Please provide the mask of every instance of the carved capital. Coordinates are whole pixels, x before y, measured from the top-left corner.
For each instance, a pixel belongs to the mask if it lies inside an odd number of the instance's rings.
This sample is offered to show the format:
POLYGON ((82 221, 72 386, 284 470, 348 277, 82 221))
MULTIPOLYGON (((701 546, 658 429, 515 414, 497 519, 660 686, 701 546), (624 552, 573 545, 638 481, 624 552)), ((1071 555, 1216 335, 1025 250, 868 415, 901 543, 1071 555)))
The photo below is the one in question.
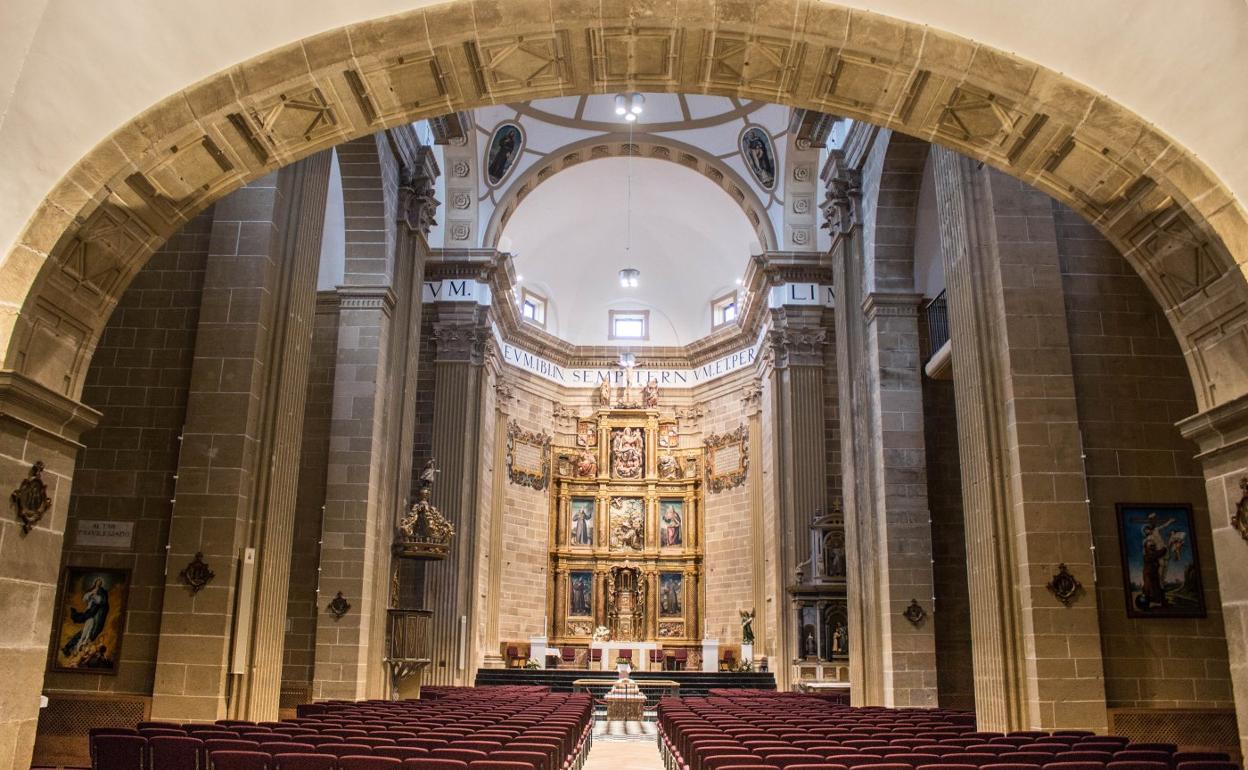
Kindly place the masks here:
POLYGON ((742 410, 746 416, 752 416, 758 414, 761 409, 763 392, 761 383, 754 381, 744 387, 741 398, 742 410))
POLYGON ((483 365, 492 342, 489 327, 476 323, 439 322, 434 324, 434 335, 437 361, 459 361, 471 363, 475 365, 483 365))
POLYGON ((433 226, 437 223, 435 218, 440 204, 434 194, 436 180, 440 172, 431 147, 421 147, 417 152, 414 164, 410 166, 404 166, 402 170, 399 191, 399 221, 412 231, 427 236, 433 226))
POLYGON ((827 329, 820 326, 807 326, 794 324, 788 321, 782 311, 776 315, 774 326, 767 332, 765 343, 765 352, 775 368, 782 369, 791 366, 824 366, 824 349, 827 343, 827 329))
POLYGON ((834 234, 850 234, 861 221, 861 174, 859 170, 846 166, 843 155, 836 153, 825 170, 824 176, 825 186, 825 200, 820 206, 824 219, 822 227, 834 234))

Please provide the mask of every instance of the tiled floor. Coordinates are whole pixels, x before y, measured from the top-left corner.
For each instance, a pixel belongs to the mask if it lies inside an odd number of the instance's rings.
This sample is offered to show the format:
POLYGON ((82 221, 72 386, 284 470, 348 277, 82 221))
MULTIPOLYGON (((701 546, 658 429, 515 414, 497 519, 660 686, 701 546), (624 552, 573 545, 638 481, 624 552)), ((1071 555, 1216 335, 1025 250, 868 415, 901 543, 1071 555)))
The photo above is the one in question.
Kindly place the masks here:
POLYGON ((598 722, 595 726, 595 737, 584 770, 663 770, 654 731, 655 725, 651 722, 598 722))

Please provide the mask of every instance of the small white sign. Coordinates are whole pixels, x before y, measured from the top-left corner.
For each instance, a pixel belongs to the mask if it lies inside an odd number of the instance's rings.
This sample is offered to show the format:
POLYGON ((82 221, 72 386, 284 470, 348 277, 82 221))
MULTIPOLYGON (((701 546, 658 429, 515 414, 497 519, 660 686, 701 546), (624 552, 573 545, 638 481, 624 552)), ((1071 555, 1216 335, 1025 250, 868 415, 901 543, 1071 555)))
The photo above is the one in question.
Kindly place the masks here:
POLYGON ((127 521, 79 520, 75 536, 75 547, 118 549, 125 550, 131 548, 133 537, 135 522, 127 521))

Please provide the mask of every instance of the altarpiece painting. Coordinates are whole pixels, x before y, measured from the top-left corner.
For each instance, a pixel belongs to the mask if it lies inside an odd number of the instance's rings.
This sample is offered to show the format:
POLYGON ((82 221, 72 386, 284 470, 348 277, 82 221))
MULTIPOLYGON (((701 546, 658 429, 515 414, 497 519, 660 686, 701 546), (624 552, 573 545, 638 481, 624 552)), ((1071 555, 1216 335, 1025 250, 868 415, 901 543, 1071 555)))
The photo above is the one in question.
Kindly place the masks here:
POLYGON ((93 567, 66 567, 62 574, 60 593, 56 608, 55 633, 49 668, 54 671, 97 674, 116 674, 120 661, 130 580, 130 570, 93 567))
POLYGON ((1187 504, 1118 504, 1116 508, 1121 549, 1123 577, 1128 617, 1178 617, 1197 618, 1206 617, 1206 611, 1192 510, 1187 504))

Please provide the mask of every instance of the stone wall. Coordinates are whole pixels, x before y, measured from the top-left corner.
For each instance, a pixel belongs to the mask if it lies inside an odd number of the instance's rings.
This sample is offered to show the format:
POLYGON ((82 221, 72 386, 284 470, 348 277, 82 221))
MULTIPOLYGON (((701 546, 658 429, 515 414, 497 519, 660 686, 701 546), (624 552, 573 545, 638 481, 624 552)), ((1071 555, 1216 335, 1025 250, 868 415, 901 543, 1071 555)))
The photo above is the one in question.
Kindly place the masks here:
POLYGON ((330 597, 321 600, 318 594, 320 540, 325 491, 338 330, 338 297, 335 291, 327 291, 320 294, 314 321, 297 495, 293 539, 284 654, 283 690, 293 694, 311 687, 314 666, 317 614, 330 597))
MULTIPOLYGON (((47 691, 101 691, 148 695, 152 692, 164 589, 165 547, 189 383, 213 213, 211 208, 193 219, 161 248, 131 282, 110 319, 89 367, 82 401, 103 413, 99 426, 85 435, 74 476, 62 564, 128 568, 132 571, 121 663, 115 676, 48 673, 44 684, 47 691), (134 521, 134 534, 130 550, 113 551, 75 546, 74 535, 81 520, 134 521)), ((175 573, 182 565, 169 565, 175 573)))
MULTIPOLYGON (((741 644, 739 611, 752 609, 754 600, 753 564, 754 560, 754 540, 751 522, 749 482, 718 493, 705 489, 704 536, 705 635, 729 644, 741 644)), ((752 372, 744 371, 715 384, 714 395, 703 403, 705 414, 701 421, 701 434, 682 436, 682 447, 701 446, 703 440, 712 434, 729 433, 748 423, 741 396, 752 379, 752 372)), ((755 473, 759 459, 750 456, 750 473, 755 473)))
MULTIPOLYGON (((504 640, 524 640, 542 633, 546 616, 547 581, 549 556, 549 489, 537 490, 511 482, 509 478, 503 478, 501 577, 499 639, 504 640)), ((553 433, 553 401, 540 392, 543 388, 530 377, 514 369, 507 369, 507 376, 514 385, 509 418, 525 431, 553 433)), ((493 453, 493 443, 488 443, 486 451, 493 453)), ((484 650, 484 654, 497 654, 496 650, 484 650)), ((507 475, 506 467, 498 470, 507 475)))
MULTIPOLYGON (((962 499, 961 471, 959 462, 957 420, 953 381, 935 380, 925 375, 922 380, 928 504, 931 517, 934 594, 932 620, 934 624, 937 660, 937 694, 940 707, 973 710, 975 702, 971 646, 970 606, 967 581, 967 558, 962 499)), ((923 361, 930 359, 931 353, 925 314, 920 314, 920 332, 923 361)))
POLYGON ((1197 412, 1190 377, 1169 323, 1140 278, 1110 244, 1076 214, 1054 202, 1079 421, 1086 453, 1086 468, 1096 554, 1098 599, 1107 702, 1110 707, 1233 707, 1225 637, 1203 477, 1194 457, 1196 446, 1182 438, 1174 423, 1197 412), (1196 545, 1202 564, 1207 617, 1203 619, 1129 619, 1126 612, 1115 504, 1128 502, 1191 503, 1197 524, 1196 545))

